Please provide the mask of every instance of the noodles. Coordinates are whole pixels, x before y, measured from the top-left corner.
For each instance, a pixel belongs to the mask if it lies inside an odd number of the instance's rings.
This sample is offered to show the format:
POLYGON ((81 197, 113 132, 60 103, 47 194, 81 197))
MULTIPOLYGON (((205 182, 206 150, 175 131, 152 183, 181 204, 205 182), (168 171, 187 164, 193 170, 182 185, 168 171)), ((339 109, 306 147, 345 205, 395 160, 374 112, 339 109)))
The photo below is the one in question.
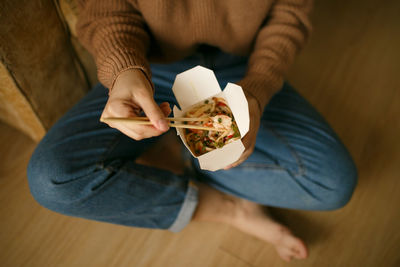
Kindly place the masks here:
POLYGON ((233 115, 225 100, 219 97, 213 97, 194 107, 190 110, 186 112, 185 117, 202 118, 209 118, 208 120, 195 122, 183 122, 186 124, 209 127, 213 127, 224 131, 209 131, 193 129, 185 129, 184 131, 186 140, 189 147, 195 156, 199 156, 215 149, 223 147, 224 145, 241 138, 237 125, 233 117, 233 115))

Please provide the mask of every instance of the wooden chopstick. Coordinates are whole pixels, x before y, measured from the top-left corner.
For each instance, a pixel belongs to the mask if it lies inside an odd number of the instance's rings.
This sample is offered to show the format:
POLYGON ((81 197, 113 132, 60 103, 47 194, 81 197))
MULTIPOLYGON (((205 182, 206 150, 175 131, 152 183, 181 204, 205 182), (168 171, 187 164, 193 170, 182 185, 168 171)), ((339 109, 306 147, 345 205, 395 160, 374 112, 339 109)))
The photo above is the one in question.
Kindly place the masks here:
MULTIPOLYGON (((165 119, 168 121, 186 121, 190 122, 201 121, 206 121, 210 119, 209 117, 196 118, 188 117, 166 117, 165 119)), ((149 121, 149 118, 147 117, 129 117, 128 119, 132 120, 149 121)))
MULTIPOLYGON (((124 122, 137 124, 144 125, 152 125, 152 124, 148 119, 147 117, 141 117, 123 118, 119 118, 112 117, 108 118, 101 118, 100 121, 103 122, 124 122)), ((212 127, 207 127, 194 125, 186 124, 178 124, 169 122, 168 124, 170 127, 181 128, 196 129, 201 130, 216 131, 220 131, 222 132, 226 130, 224 129, 219 129, 212 127)), ((165 118, 169 121, 204 121, 206 118, 203 120, 198 120, 202 118, 165 118)))

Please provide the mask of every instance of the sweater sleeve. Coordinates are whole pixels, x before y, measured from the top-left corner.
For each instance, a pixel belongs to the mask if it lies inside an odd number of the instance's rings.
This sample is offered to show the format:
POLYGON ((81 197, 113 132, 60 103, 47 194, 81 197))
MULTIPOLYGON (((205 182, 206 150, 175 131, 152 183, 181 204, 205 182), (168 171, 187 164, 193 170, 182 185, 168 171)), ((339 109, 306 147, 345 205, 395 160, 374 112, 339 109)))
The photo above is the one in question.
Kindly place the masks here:
POLYGON ((244 90, 258 99, 262 111, 273 95, 282 87, 285 74, 293 61, 295 56, 305 43, 311 29, 311 24, 308 16, 311 10, 312 4, 312 0, 277 0, 266 19, 264 24, 260 29, 256 38, 253 50, 250 56, 247 71, 245 77, 237 83, 242 86, 244 90))
POLYGON ((150 39, 143 17, 133 2, 132 3, 125 0, 79 0, 80 12, 77 27, 77 34, 80 41, 89 51, 94 57, 96 62, 98 77, 101 83, 106 87, 111 89, 118 75, 122 72, 129 69, 139 69, 143 71, 151 84, 151 72, 146 57, 148 50, 150 39))

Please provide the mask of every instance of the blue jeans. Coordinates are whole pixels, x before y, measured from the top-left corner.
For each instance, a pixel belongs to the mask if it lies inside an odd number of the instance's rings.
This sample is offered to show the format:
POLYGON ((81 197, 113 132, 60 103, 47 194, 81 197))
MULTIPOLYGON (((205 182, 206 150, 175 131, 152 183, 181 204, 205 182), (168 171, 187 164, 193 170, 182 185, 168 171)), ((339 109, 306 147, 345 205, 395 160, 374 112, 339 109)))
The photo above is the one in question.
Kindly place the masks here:
MULTIPOLYGON (((272 99, 264 111, 254 153, 242 165, 227 171, 223 170, 212 172, 200 170, 194 163, 195 174, 177 175, 171 172, 137 164, 134 160, 143 153, 157 138, 135 141, 98 121, 108 96, 107 89, 100 85, 95 86, 86 96, 53 126, 37 147, 29 163, 28 170, 28 177, 31 193, 40 204, 49 209, 67 215, 130 226, 152 228, 169 229, 173 231, 179 231, 190 221, 197 204, 197 189, 189 184, 190 179, 197 179, 227 193, 269 206, 308 210, 327 210, 339 208, 348 202, 356 185, 357 175, 356 168, 348 152, 334 132, 312 106, 289 85, 285 83, 283 87, 272 99)), ((171 64, 152 64, 153 81, 156 89, 155 98, 158 103, 166 101, 176 105, 171 89, 176 74, 200 64, 214 70, 223 89, 226 83, 240 80, 245 72, 247 59, 218 52, 212 53, 198 53, 184 60, 171 64)))

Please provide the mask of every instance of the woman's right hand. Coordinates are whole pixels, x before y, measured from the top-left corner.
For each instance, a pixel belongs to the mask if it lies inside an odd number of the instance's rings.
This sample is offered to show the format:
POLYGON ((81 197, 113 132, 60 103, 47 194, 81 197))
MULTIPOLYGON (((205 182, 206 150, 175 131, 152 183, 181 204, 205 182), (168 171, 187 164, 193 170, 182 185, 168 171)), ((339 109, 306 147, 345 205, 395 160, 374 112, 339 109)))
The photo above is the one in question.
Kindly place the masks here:
POLYGON ((102 118, 115 117, 135 117, 140 116, 142 110, 154 125, 141 125, 131 124, 124 122, 108 122, 107 124, 111 127, 117 129, 126 135, 136 140, 147 138, 160 135, 169 129, 167 122, 165 118, 170 114, 171 110, 167 101, 158 106, 154 100, 153 95, 152 88, 143 72, 138 69, 130 69, 120 74, 116 80, 114 86, 110 92, 108 100, 101 116, 102 118))

